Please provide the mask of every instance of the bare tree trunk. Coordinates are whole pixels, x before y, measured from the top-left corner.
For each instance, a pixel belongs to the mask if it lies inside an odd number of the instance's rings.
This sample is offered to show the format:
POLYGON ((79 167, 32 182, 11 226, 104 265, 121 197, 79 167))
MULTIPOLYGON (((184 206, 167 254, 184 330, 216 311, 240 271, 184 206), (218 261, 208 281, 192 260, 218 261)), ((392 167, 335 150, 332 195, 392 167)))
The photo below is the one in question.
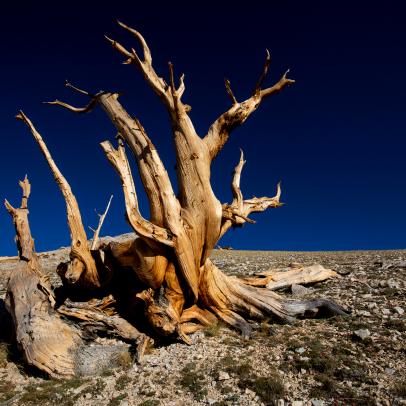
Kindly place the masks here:
MULTIPOLYGON (((66 201, 68 221, 72 239, 71 262, 58 268, 66 284, 88 293, 86 301, 72 300, 68 289, 59 299, 62 303, 47 322, 66 328, 60 314, 80 321, 92 322, 96 331, 101 326, 124 339, 137 342, 140 355, 150 340, 132 325, 146 323, 147 330, 156 337, 169 337, 189 343, 188 333, 215 323, 219 319, 240 330, 245 337, 250 335, 249 319, 273 316, 284 322, 289 322, 300 316, 314 315, 322 308, 333 314, 345 314, 345 310, 338 305, 324 299, 293 301, 272 291, 299 282, 313 282, 336 276, 333 271, 318 268, 304 267, 286 272, 267 273, 255 278, 240 279, 228 277, 211 262, 210 255, 220 238, 232 227, 240 227, 246 223, 256 223, 249 217, 251 213, 280 207, 281 186, 279 182, 274 197, 244 199, 240 186, 241 173, 245 163, 242 151, 231 184, 233 199, 231 203, 222 203, 216 198, 211 185, 211 164, 226 143, 233 129, 244 122, 259 106, 263 100, 295 82, 285 74, 272 87, 262 88, 271 62, 268 50, 262 72, 249 98, 239 103, 233 93, 228 79, 225 84, 232 106, 216 119, 203 137, 198 135, 188 114, 191 108, 181 100, 186 88, 183 74, 176 85, 173 65, 169 63, 169 79, 168 83, 155 72, 149 47, 139 32, 119 22, 121 27, 134 36, 142 50, 142 57, 132 48, 130 52, 119 43, 106 37, 113 47, 126 58, 125 63, 137 68, 168 111, 176 154, 176 165, 178 192, 176 196, 166 170, 153 143, 140 122, 126 111, 119 101, 119 94, 112 92, 90 93, 66 82, 66 86, 91 99, 83 109, 58 100, 49 103, 61 106, 75 113, 85 113, 100 105, 117 130, 118 147, 114 147, 109 141, 104 141, 101 146, 107 158, 118 174, 123 188, 127 219, 138 236, 134 241, 97 246, 98 228, 91 249, 88 244, 77 202, 68 183, 55 164, 42 138, 29 119, 21 111, 17 117, 27 124, 46 159, 66 201), (139 209, 137 192, 126 153, 126 145, 130 150, 137 164, 142 183, 150 204, 150 219, 145 219, 139 209), (138 313, 140 302, 144 308, 143 314, 138 313)), ((31 245, 24 207, 10 210, 15 218, 24 217, 25 229, 17 229, 18 239, 28 254, 19 254, 22 262, 26 255, 31 255, 24 272, 30 272, 41 278, 36 259, 28 252, 31 245)), ((62 345, 65 351, 71 345, 73 332, 80 338, 80 329, 71 326, 70 335, 62 345)), ((52 289, 47 284, 42 298, 52 310, 52 289)), ((27 298, 25 303, 28 308, 37 306, 27 298)), ((32 350, 24 346, 23 352, 31 354, 32 350)), ((12 283, 9 288, 11 293, 17 288, 12 283)), ((47 353, 45 357, 50 361, 53 355, 47 353)))

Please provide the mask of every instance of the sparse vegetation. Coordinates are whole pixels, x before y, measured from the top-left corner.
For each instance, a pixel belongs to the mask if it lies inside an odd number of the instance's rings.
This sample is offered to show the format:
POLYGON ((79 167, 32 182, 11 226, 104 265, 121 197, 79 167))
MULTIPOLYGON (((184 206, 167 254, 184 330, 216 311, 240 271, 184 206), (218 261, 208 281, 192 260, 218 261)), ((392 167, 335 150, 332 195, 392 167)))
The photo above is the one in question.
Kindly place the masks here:
POLYGON ((5 343, 0 343, 0 367, 2 368, 6 366, 8 359, 9 353, 9 349, 7 344, 5 343))
POLYGON ((194 363, 190 363, 184 367, 181 372, 181 378, 178 382, 193 395, 196 400, 202 400, 207 394, 207 390, 204 385, 204 381, 205 379, 204 375, 200 372, 196 371, 196 366, 194 363))
POLYGON ((118 406, 120 405, 122 400, 124 400, 127 396, 127 394, 125 393, 123 394, 122 394, 112 398, 109 403, 109 406, 118 406))
POLYGON ((126 387, 132 380, 130 377, 124 374, 125 375, 122 375, 116 380, 115 387, 116 390, 120 391, 126 388, 126 387))
POLYGON ((266 377, 260 377, 252 374, 250 378, 240 379, 239 384, 240 387, 249 389, 256 393, 257 396, 267 405, 273 404, 275 401, 283 396, 285 392, 285 389, 281 378, 276 371, 266 377))
POLYGON ((406 381, 404 378, 403 380, 396 382, 393 389, 393 392, 396 397, 405 398, 406 398, 406 381))
POLYGON ((400 332, 405 332, 406 330, 406 322, 403 320, 399 319, 395 319, 391 318, 385 323, 385 327, 391 330, 396 330, 400 332))

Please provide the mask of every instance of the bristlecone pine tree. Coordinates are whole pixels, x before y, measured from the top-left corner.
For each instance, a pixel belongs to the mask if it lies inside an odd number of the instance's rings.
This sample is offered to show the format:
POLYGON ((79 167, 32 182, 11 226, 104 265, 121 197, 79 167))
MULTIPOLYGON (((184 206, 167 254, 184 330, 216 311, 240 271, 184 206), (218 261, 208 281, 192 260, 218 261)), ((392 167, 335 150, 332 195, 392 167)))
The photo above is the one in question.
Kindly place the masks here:
POLYGON ((104 91, 94 94, 67 83, 68 87, 90 99, 86 107, 78 108, 58 100, 48 103, 61 106, 75 113, 86 113, 100 105, 117 129, 117 147, 107 141, 100 143, 107 158, 118 174, 124 193, 127 219, 138 237, 128 242, 101 244, 97 238, 108 208, 101 218, 91 245, 87 239, 78 204, 67 181, 59 170, 42 138, 28 117, 21 110, 16 117, 28 126, 47 161, 66 202, 68 223, 72 241, 69 261, 59 265, 56 271, 62 280, 62 287, 54 290, 41 268, 35 252, 28 221, 28 201, 31 187, 27 178, 20 182, 23 192, 21 207, 15 208, 6 201, 6 207, 12 217, 16 229, 19 264, 10 277, 5 303, 14 323, 15 339, 27 363, 55 377, 68 377, 82 372, 97 347, 85 345, 98 334, 115 336, 134 344, 138 359, 154 340, 180 340, 190 344, 190 333, 222 320, 249 338, 251 330, 248 320, 270 318, 291 323, 296 317, 313 317, 323 309, 325 314, 346 314, 342 307, 325 299, 293 300, 275 293, 275 289, 288 287, 294 283, 311 283, 335 276, 335 272, 319 266, 307 267, 293 266, 287 271, 270 271, 253 278, 238 279, 227 276, 210 261, 210 254, 222 236, 232 227, 255 222, 249 218, 251 213, 281 206, 280 199, 281 189, 279 183, 274 197, 244 199, 240 187, 240 176, 245 162, 242 151, 232 179, 232 203, 220 203, 211 187, 211 164, 226 143, 232 130, 244 122, 259 106, 264 99, 276 94, 294 82, 286 73, 271 87, 263 87, 270 63, 268 51, 262 72, 250 97, 241 102, 237 101, 227 80, 225 84, 232 106, 216 119, 203 137, 198 135, 188 114, 191 108, 181 100, 185 90, 184 74, 176 84, 173 66, 169 62, 169 81, 164 80, 154 69, 150 50, 141 33, 119 22, 121 27, 133 36, 140 46, 140 53, 106 37, 114 49, 126 58, 124 63, 136 67, 168 110, 176 153, 177 195, 155 147, 140 122, 126 111, 119 101, 119 94, 104 91), (136 190, 126 153, 127 147, 133 154, 150 206, 150 220, 145 219, 139 210, 136 190))

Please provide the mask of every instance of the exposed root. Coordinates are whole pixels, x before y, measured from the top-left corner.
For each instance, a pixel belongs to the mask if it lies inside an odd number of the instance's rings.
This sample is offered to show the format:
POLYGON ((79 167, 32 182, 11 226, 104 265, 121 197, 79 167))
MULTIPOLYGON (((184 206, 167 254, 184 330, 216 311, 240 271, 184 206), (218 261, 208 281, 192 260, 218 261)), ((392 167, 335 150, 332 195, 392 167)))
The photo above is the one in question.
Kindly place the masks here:
POLYGON ((325 299, 303 300, 300 301, 288 299, 272 291, 248 285, 244 281, 234 277, 230 277, 224 274, 209 260, 205 263, 205 271, 200 285, 202 302, 209 308, 221 319, 233 327, 241 331, 244 336, 249 336, 251 329, 248 323, 242 316, 252 319, 261 319, 265 317, 275 317, 283 322, 292 322, 298 317, 313 317, 322 312, 332 315, 337 314, 342 315, 349 314, 344 308, 337 304, 325 299))

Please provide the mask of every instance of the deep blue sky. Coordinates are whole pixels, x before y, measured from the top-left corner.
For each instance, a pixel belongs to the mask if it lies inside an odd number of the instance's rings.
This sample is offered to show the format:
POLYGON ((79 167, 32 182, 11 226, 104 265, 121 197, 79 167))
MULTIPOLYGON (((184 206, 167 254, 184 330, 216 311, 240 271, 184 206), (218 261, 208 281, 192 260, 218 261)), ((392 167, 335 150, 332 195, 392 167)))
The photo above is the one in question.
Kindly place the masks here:
MULTIPOLYGON (((245 197, 273 195, 277 180, 282 179, 284 207, 256 215, 257 223, 228 233, 221 243, 238 248, 280 250, 321 250, 406 248, 405 103, 406 86, 405 11, 400 1, 373 2, 369 1, 277 1, 223 2, 219 5, 209 1, 125 2, 117 0, 113 2, 19 2, 17 6, 1 5, 1 80, 0 193, 14 205, 21 199, 17 181, 28 173, 32 185, 30 220, 38 251, 70 244, 63 199, 39 150, 27 128, 12 118, 20 108, 33 120, 78 198, 85 226, 94 226, 98 220, 93 209, 103 210, 111 192, 115 197, 102 234, 114 235, 131 230, 124 220, 124 204, 118 178, 97 144, 116 135, 113 126, 99 109, 81 117, 40 102, 59 98, 81 106, 87 101, 63 87, 65 78, 91 91, 106 90, 126 92, 121 100, 131 113, 139 117, 171 172, 175 162, 166 112, 134 68, 120 65, 121 59, 102 38, 105 33, 128 45, 135 45, 132 39, 115 25, 116 17, 139 29, 151 46, 156 70, 167 76, 167 60, 173 61, 177 73, 185 72, 187 89, 183 100, 193 106, 191 115, 199 133, 203 135, 212 121, 230 106, 222 80, 228 76, 239 101, 249 96, 261 70, 265 48, 269 48, 273 59, 267 84, 275 82, 288 66, 297 83, 271 99, 266 100, 244 125, 236 130, 213 166, 213 187, 221 201, 230 201, 230 174, 238 159, 240 146, 248 159, 241 180, 245 197)), ((15 254, 14 231, 8 213, 3 208, 0 212, 0 255, 15 254)), ((143 212, 147 215, 147 207, 140 183, 136 178, 143 212)))

